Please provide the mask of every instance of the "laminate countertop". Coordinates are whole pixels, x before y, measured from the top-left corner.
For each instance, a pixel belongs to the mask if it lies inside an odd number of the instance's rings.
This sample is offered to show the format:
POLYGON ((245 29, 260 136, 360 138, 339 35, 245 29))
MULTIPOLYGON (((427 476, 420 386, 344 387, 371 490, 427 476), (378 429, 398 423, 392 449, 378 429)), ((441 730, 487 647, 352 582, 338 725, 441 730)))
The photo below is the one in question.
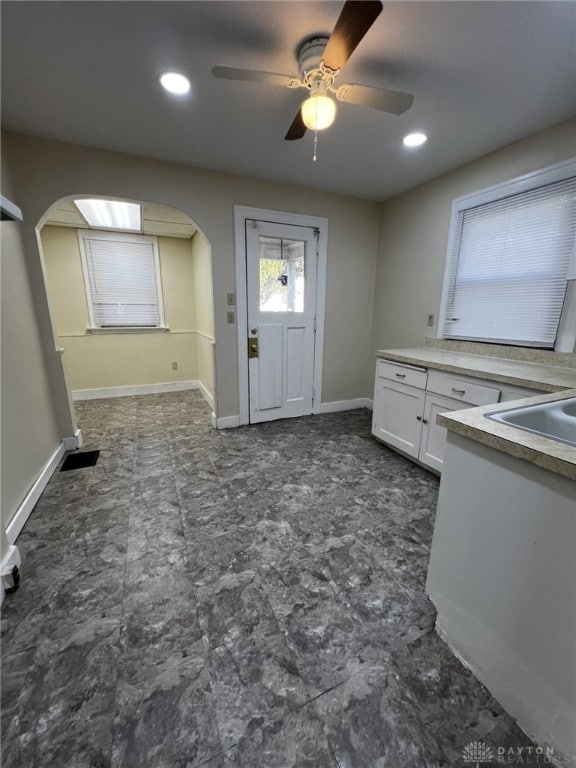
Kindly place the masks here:
POLYGON ((538 363, 451 351, 429 347, 421 348, 387 349, 377 351, 377 357, 398 362, 474 377, 487 379, 547 392, 556 392, 568 389, 576 388, 576 369, 565 367, 546 365, 538 363))
POLYGON ((486 414, 538 403, 576 397, 576 369, 572 368, 430 348, 378 350, 377 357, 382 359, 525 387, 547 393, 502 403, 453 411, 438 415, 437 423, 447 429, 560 475, 576 480, 576 447, 550 438, 501 423, 488 418, 486 414))

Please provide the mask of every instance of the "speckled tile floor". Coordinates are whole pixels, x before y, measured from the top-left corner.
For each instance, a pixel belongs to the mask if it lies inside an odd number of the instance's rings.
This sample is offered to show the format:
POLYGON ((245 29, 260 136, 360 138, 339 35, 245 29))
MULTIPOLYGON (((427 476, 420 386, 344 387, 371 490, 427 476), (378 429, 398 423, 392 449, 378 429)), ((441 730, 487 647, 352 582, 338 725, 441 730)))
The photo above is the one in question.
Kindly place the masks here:
POLYGON ((423 592, 438 484, 436 478, 372 440, 368 411, 324 415, 218 432, 211 429, 208 408, 197 391, 80 403, 78 409, 86 447, 102 450, 97 466, 54 475, 17 542, 23 558, 22 587, 3 604, 2 764, 8 768, 416 768, 464 765, 461 751, 470 741, 483 740, 494 749, 530 743, 490 695, 452 655, 433 630, 434 610, 423 592))

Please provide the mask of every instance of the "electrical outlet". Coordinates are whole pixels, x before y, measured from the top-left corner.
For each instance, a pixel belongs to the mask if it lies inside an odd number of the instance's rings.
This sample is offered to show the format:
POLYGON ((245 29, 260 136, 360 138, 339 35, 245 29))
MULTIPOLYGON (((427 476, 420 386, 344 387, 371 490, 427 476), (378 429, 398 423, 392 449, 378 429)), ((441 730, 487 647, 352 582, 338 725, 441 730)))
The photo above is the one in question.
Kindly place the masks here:
POLYGON ((230 306, 235 306, 236 302, 236 298, 235 293, 227 293, 227 304, 230 306))
POLYGON ((178 368, 178 363, 176 362, 172 362, 172 370, 176 371, 178 368))
POLYGON ((234 324, 235 322, 235 313, 233 312, 227 312, 227 323, 230 324, 234 324))
POLYGON ((434 323, 434 314, 428 314, 427 317, 427 326, 432 327, 433 327, 434 323))

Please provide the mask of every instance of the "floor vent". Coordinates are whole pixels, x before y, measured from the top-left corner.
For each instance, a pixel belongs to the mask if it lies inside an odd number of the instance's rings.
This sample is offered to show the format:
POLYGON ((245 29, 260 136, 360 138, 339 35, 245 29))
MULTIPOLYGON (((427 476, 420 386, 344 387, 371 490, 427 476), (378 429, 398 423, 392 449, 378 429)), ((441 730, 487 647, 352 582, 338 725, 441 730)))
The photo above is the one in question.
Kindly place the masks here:
POLYGON ((96 465, 100 451, 98 450, 94 450, 92 451, 87 451, 75 453, 68 455, 62 465, 59 471, 66 471, 79 469, 96 465))

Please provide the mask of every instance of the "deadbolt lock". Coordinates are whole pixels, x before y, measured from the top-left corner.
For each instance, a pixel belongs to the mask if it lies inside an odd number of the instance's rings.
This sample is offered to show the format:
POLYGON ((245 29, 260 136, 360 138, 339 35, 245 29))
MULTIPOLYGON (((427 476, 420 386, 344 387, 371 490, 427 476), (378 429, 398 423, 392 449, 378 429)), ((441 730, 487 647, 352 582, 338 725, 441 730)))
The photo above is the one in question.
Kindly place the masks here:
POLYGON ((248 358, 251 359, 258 357, 259 350, 258 339, 256 338, 248 337, 248 358))

